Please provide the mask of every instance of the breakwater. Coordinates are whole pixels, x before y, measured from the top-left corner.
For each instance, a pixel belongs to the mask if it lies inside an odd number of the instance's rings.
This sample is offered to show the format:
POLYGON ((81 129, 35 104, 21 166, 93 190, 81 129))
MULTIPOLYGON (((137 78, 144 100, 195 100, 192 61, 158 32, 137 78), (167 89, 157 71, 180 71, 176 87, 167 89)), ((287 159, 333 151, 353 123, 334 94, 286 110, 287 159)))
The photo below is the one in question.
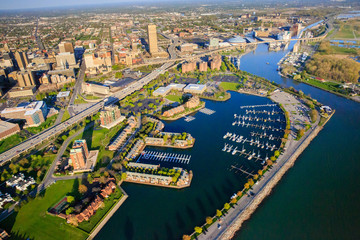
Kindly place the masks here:
MULTIPOLYGON (((293 152, 288 155, 284 154, 284 155, 280 157, 284 157, 283 161, 276 171, 272 170, 269 174, 271 174, 269 178, 260 191, 248 205, 243 210, 238 212, 235 216, 230 225, 226 229, 219 237, 221 239, 232 239, 237 231, 241 228, 242 224, 254 213, 257 208, 266 197, 270 194, 272 190, 277 184, 285 174, 294 164, 296 160, 300 155, 323 128, 333 115, 336 112, 334 111, 328 118, 322 126, 315 125, 317 127, 309 129, 312 131, 307 134, 294 150, 293 152)), ((278 159, 280 164, 281 159, 278 159)))

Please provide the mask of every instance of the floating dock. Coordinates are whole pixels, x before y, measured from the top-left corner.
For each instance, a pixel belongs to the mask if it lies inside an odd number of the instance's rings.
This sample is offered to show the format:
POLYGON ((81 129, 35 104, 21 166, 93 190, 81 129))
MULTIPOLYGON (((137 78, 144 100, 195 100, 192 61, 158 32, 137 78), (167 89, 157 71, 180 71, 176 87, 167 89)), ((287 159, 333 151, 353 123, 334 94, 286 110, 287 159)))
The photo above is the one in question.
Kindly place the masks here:
POLYGON ((176 163, 189 164, 191 157, 191 155, 183 154, 167 153, 163 152, 151 151, 144 151, 140 154, 140 158, 137 160, 144 159, 154 161, 171 162, 176 163))
POLYGON ((204 108, 198 111, 207 115, 211 115, 215 113, 215 111, 207 108, 204 108))

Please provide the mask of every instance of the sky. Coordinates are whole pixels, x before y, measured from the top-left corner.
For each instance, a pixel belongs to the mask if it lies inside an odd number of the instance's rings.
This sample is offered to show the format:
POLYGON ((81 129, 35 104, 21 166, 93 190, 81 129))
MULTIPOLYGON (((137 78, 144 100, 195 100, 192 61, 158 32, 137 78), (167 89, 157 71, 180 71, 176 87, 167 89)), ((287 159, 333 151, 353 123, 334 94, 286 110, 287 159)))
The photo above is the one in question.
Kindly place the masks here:
POLYGON ((0 10, 13 9, 21 9, 38 8, 55 7, 68 6, 72 6, 96 4, 118 3, 125 2, 141 2, 141 0, 86 0, 0 0, 0 10))

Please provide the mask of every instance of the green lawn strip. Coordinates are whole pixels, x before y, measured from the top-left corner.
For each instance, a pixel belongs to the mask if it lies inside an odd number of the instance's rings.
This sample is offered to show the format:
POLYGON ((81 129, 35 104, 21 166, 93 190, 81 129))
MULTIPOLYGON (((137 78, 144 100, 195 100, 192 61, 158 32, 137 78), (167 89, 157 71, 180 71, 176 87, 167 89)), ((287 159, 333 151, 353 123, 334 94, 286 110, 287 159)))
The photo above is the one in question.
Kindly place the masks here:
POLYGON ((356 48, 350 48, 334 46, 331 46, 333 54, 334 52, 334 54, 349 55, 347 54, 352 55, 357 55, 357 51, 356 48))
POLYGON ((326 90, 332 91, 336 91, 339 90, 339 85, 338 83, 328 82, 322 82, 317 80, 311 79, 307 80, 306 82, 310 84, 326 90))
POLYGON ((17 133, 0 141, 0 153, 4 152, 16 145, 20 143, 25 140, 18 134, 20 133, 17 133))
POLYGON ((69 119, 70 117, 69 111, 67 110, 65 110, 64 114, 63 114, 61 122, 63 122, 69 119))
POLYGON ((167 98, 167 99, 171 101, 179 102, 180 104, 182 97, 183 96, 173 95, 169 95, 165 97, 167 98))
POLYGON ((238 83, 225 82, 221 82, 220 85, 224 90, 238 91, 238 89, 240 86, 240 84, 238 83))
POLYGON ((84 98, 80 95, 78 95, 75 100, 74 103, 75 104, 81 104, 88 103, 88 102, 84 100, 84 98))
POLYGON ((103 219, 107 214, 120 199, 122 197, 122 193, 119 188, 116 188, 115 192, 108 197, 108 198, 104 200, 105 206, 103 209, 98 209, 95 214, 91 217, 90 217, 89 221, 85 221, 79 224, 78 227, 79 228, 88 233, 92 233, 91 232, 103 219))
POLYGON ((58 114, 52 116, 47 118, 45 122, 44 122, 38 126, 36 127, 32 127, 26 128, 27 131, 31 133, 36 134, 52 126, 55 122, 58 115, 58 114))
POLYGON ((12 239, 27 239, 27 238, 36 240, 45 239, 61 240, 64 239, 80 240, 85 239, 88 235, 79 229, 67 224, 65 220, 57 217, 46 214, 47 210, 72 190, 75 180, 67 180, 65 181, 59 181, 46 189, 43 197, 38 197, 23 206, 18 213, 14 213, 4 221, 0 223, 0 227, 10 232, 12 239))

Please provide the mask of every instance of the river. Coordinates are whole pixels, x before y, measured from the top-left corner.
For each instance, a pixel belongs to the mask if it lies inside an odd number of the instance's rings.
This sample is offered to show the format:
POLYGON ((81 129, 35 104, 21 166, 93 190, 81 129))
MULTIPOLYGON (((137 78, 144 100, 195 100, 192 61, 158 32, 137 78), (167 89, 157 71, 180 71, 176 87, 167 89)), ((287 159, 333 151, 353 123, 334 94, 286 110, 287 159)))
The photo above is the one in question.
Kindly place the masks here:
MULTIPOLYGON (((359 104, 301 83, 282 78, 276 73, 277 63, 288 51, 268 52, 267 46, 263 44, 254 51, 242 57, 240 68, 286 86, 292 86, 336 109, 336 114, 299 158, 294 166, 251 218, 243 227, 235 238, 240 239, 359 239, 360 206, 356 203, 360 196, 360 178, 358 174, 360 155, 356 150, 360 142, 359 130, 360 110, 359 104)), ((189 165, 185 167, 194 171, 194 177, 191 187, 181 190, 169 189, 125 183, 123 187, 130 196, 99 233, 95 239, 180 239, 182 235, 191 233, 196 225, 202 225, 205 221, 205 216, 215 215, 215 209, 220 209, 233 193, 242 188, 245 181, 244 176, 229 170, 231 164, 239 163, 249 169, 256 169, 260 166, 252 161, 243 160, 221 151, 224 145, 223 135, 230 129, 234 114, 238 111, 240 105, 264 104, 271 101, 265 98, 232 93, 232 98, 226 103, 208 101, 205 106, 217 112, 210 116, 196 112, 194 121, 186 122, 182 119, 166 124, 165 131, 189 132, 197 139, 193 149, 176 152, 193 155, 189 165)))

